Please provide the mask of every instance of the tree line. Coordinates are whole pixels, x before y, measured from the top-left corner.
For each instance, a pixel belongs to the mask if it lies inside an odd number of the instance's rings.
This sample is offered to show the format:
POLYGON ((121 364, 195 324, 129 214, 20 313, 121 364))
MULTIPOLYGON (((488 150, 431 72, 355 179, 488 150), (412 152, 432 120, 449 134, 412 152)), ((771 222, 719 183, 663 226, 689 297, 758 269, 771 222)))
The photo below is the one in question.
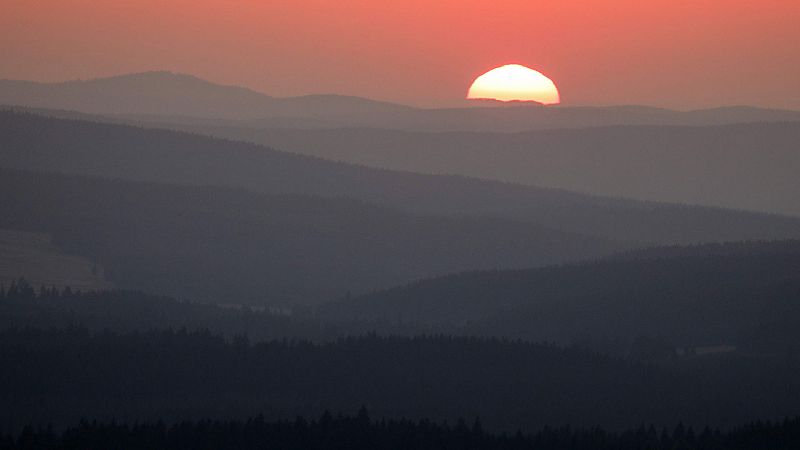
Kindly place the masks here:
POLYGON ((360 335, 379 329, 385 334, 417 334, 429 331, 409 324, 398 324, 341 320, 323 320, 315 318, 310 309, 296 306, 290 310, 275 310, 238 304, 234 288, 226 299, 231 304, 223 305, 178 300, 167 296, 149 294, 139 291, 117 289, 84 291, 67 287, 60 288, 44 285, 35 288, 24 277, 10 281, 8 286, 0 284, 0 330, 14 328, 33 328, 44 329, 77 326, 93 331, 107 330, 121 333, 159 329, 205 330, 230 338, 237 335, 246 335, 255 342, 285 338, 318 341, 328 341, 346 335, 360 335))
POLYGON ((363 406, 356 415, 334 415, 327 411, 317 419, 309 420, 299 417, 294 420, 268 421, 262 416, 239 421, 185 421, 169 425, 161 421, 132 424, 110 422, 84 421, 59 433, 51 427, 27 427, 18 434, 0 436, 0 450, 105 450, 110 448, 132 450, 233 450, 266 449, 297 450, 577 450, 749 450, 755 449, 788 450, 800 447, 800 418, 773 422, 755 422, 723 432, 706 427, 698 431, 680 424, 673 428, 640 427, 621 432, 611 432, 601 428, 545 427, 531 434, 523 433, 499 434, 486 431, 478 418, 471 424, 461 418, 453 423, 422 420, 372 420, 363 406))

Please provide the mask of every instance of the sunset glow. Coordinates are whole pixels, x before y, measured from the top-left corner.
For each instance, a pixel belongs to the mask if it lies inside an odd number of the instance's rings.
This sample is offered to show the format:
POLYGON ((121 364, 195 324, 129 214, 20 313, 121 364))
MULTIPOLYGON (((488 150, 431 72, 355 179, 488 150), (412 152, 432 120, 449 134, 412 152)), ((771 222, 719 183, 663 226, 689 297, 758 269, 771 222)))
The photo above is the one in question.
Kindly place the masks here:
POLYGON ((493 69, 478 77, 471 86, 467 95, 467 99, 492 99, 502 101, 533 101, 547 105, 560 103, 560 98, 558 90, 554 82, 544 75, 537 71, 518 64, 512 64, 493 69))
POLYGON ((507 63, 520 63, 542 72, 556 83, 564 105, 644 104, 675 109, 702 109, 723 105, 744 104, 781 109, 800 109, 800 59, 796 55, 800 37, 800 2, 793 0, 707 0, 702 2, 657 0, 564 0, 547 2, 506 0, 496 3, 477 0, 328 1, 164 0, 5 0, 0 3, 0 78, 56 82, 158 70, 190 74, 221 84, 243 86, 278 97, 331 93, 357 96, 422 107, 463 107, 469 83, 484 71, 507 63))

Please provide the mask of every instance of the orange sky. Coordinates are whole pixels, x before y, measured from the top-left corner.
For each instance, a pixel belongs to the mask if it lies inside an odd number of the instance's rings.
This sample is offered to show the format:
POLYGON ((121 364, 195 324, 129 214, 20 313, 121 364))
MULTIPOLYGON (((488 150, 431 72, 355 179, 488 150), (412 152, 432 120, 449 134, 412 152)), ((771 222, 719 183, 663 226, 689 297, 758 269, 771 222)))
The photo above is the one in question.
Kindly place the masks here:
POLYGON ((485 70, 507 63, 520 63, 541 71, 558 83, 564 105, 609 104, 645 104, 681 108, 742 104, 800 109, 800 1, 796 0, 492 0, 4 0, 0 0, 0 78, 63 80, 160 69, 191 73, 216 82, 243 85, 278 96, 312 93, 342 93, 426 106, 459 105, 471 81, 485 70))

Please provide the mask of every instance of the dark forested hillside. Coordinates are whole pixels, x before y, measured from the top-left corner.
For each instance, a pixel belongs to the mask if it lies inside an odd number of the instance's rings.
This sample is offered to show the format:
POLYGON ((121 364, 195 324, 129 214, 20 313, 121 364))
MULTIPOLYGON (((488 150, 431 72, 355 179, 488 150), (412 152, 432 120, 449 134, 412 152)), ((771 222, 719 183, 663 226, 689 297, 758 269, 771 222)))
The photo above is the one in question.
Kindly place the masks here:
POLYGON ((564 342, 610 342, 626 350, 636 338, 644 336, 658 337, 673 346, 732 346, 742 349, 769 352, 800 351, 796 324, 800 322, 800 241, 767 242, 656 249, 626 254, 601 261, 529 270, 468 273, 442 277, 326 305, 321 312, 330 317, 368 320, 377 318, 438 326, 440 330, 526 338, 536 340, 549 339, 564 342))
POLYGON ((626 246, 593 238, 556 231, 527 223, 488 218, 438 217, 404 213, 347 200, 293 195, 254 194, 240 189, 160 185, 7 170, 0 170, 0 228, 51 233, 54 243, 67 252, 87 257, 105 267, 105 276, 118 287, 205 301, 279 305, 320 303, 348 293, 386 287, 425 276, 479 268, 519 268, 602 255, 626 246))
MULTIPOLYGON (((96 332, 107 330, 117 332, 145 331, 159 329, 208 330, 228 338, 244 335, 255 341, 289 338, 312 340, 328 340, 348 334, 367 332, 365 328, 350 327, 346 329, 330 324, 324 324, 296 311, 292 315, 283 310, 273 310, 232 304, 222 305, 182 302, 169 297, 148 295, 140 292, 115 290, 93 291, 83 291, 68 287, 61 289, 49 286, 33 287, 23 278, 6 285, 0 285, 0 329, 5 330, 20 328, 60 329, 77 326, 96 332)), ((235 297, 226 299, 235 302, 235 297)))
POLYGON ((458 215, 483 215, 525 221, 560 230, 594 235, 607 239, 659 243, 668 243, 800 237, 800 219, 708 208, 619 200, 575 194, 563 191, 477 180, 454 176, 431 176, 366 168, 270 150, 261 146, 227 141, 170 131, 51 118, 2 110, 0 114, 0 167, 43 170, 135 180, 184 184, 233 186, 266 193, 294 193, 332 197, 347 197, 413 212, 458 215))
MULTIPOLYGON (((85 291, 69 287, 61 288, 45 285, 34 287, 24 278, 12 280, 10 284, 0 284, 0 330, 23 328, 54 329, 81 327, 93 332, 110 331, 121 333, 162 329, 197 331, 204 330, 229 338, 245 335, 254 342, 282 339, 296 339, 323 342, 346 336, 368 334, 376 329, 376 322, 340 321, 323 321, 313 316, 310 309, 297 306, 291 309, 241 305, 234 296, 218 299, 217 303, 202 303, 177 300, 171 297, 150 295, 136 291, 111 290, 85 291)), ((381 331, 395 335, 425 334, 428 330, 400 324, 385 323, 380 325, 381 331)))
POLYGON ((167 422, 210 417, 224 419, 244 418, 262 413, 269 418, 288 418, 321 414, 324 410, 353 411, 366 404, 378 417, 428 418, 437 421, 479 416, 487 428, 507 431, 535 429, 543 425, 604 426, 619 429, 646 423, 671 427, 680 422, 696 426, 730 426, 757 418, 772 420, 800 414, 800 360, 788 360, 724 358, 688 359, 673 368, 651 366, 607 358, 582 350, 519 342, 445 337, 387 338, 372 336, 339 340, 333 343, 281 342, 250 344, 242 337, 227 341, 209 334, 163 331, 120 335, 108 332, 95 335, 81 329, 38 331, 29 329, 0 331, 0 357, 5 367, 0 376, 0 424, 13 429, 28 423, 70 425, 85 417, 126 422, 161 419, 167 422))
POLYGON ((715 449, 736 450, 768 449, 775 450, 794 450, 800 446, 800 420, 756 422, 724 432, 717 429, 687 427, 681 424, 669 429, 642 426, 622 432, 611 432, 599 428, 545 427, 533 433, 497 434, 486 431, 479 420, 436 423, 428 420, 372 420, 365 407, 354 416, 326 413, 313 421, 300 417, 293 420, 269 422, 262 416, 240 421, 201 420, 196 422, 184 421, 171 425, 159 422, 128 424, 83 421, 60 433, 48 428, 29 427, 17 434, 0 437, 0 450, 63 450, 79 448, 83 450, 105 450, 112 448, 131 450, 252 450, 277 447, 283 450, 324 450, 337 449, 360 450, 428 450, 432 449, 467 450, 707 450, 715 449))

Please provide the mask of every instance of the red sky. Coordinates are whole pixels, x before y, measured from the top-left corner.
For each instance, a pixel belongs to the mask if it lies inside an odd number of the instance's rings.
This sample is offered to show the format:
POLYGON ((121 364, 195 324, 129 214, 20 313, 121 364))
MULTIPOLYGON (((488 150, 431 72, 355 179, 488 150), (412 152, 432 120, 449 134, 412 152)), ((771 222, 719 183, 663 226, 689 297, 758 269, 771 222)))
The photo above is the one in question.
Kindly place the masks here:
POLYGON ((0 5, 0 78, 58 81, 150 70, 169 70, 188 73, 216 82, 246 86, 269 94, 283 96, 316 93, 350 94, 423 106, 459 105, 472 79, 484 71, 506 63, 521 63, 547 74, 558 84, 564 105, 644 104, 684 109, 739 104, 800 109, 800 0, 404 0, 1 0, 0 5))

